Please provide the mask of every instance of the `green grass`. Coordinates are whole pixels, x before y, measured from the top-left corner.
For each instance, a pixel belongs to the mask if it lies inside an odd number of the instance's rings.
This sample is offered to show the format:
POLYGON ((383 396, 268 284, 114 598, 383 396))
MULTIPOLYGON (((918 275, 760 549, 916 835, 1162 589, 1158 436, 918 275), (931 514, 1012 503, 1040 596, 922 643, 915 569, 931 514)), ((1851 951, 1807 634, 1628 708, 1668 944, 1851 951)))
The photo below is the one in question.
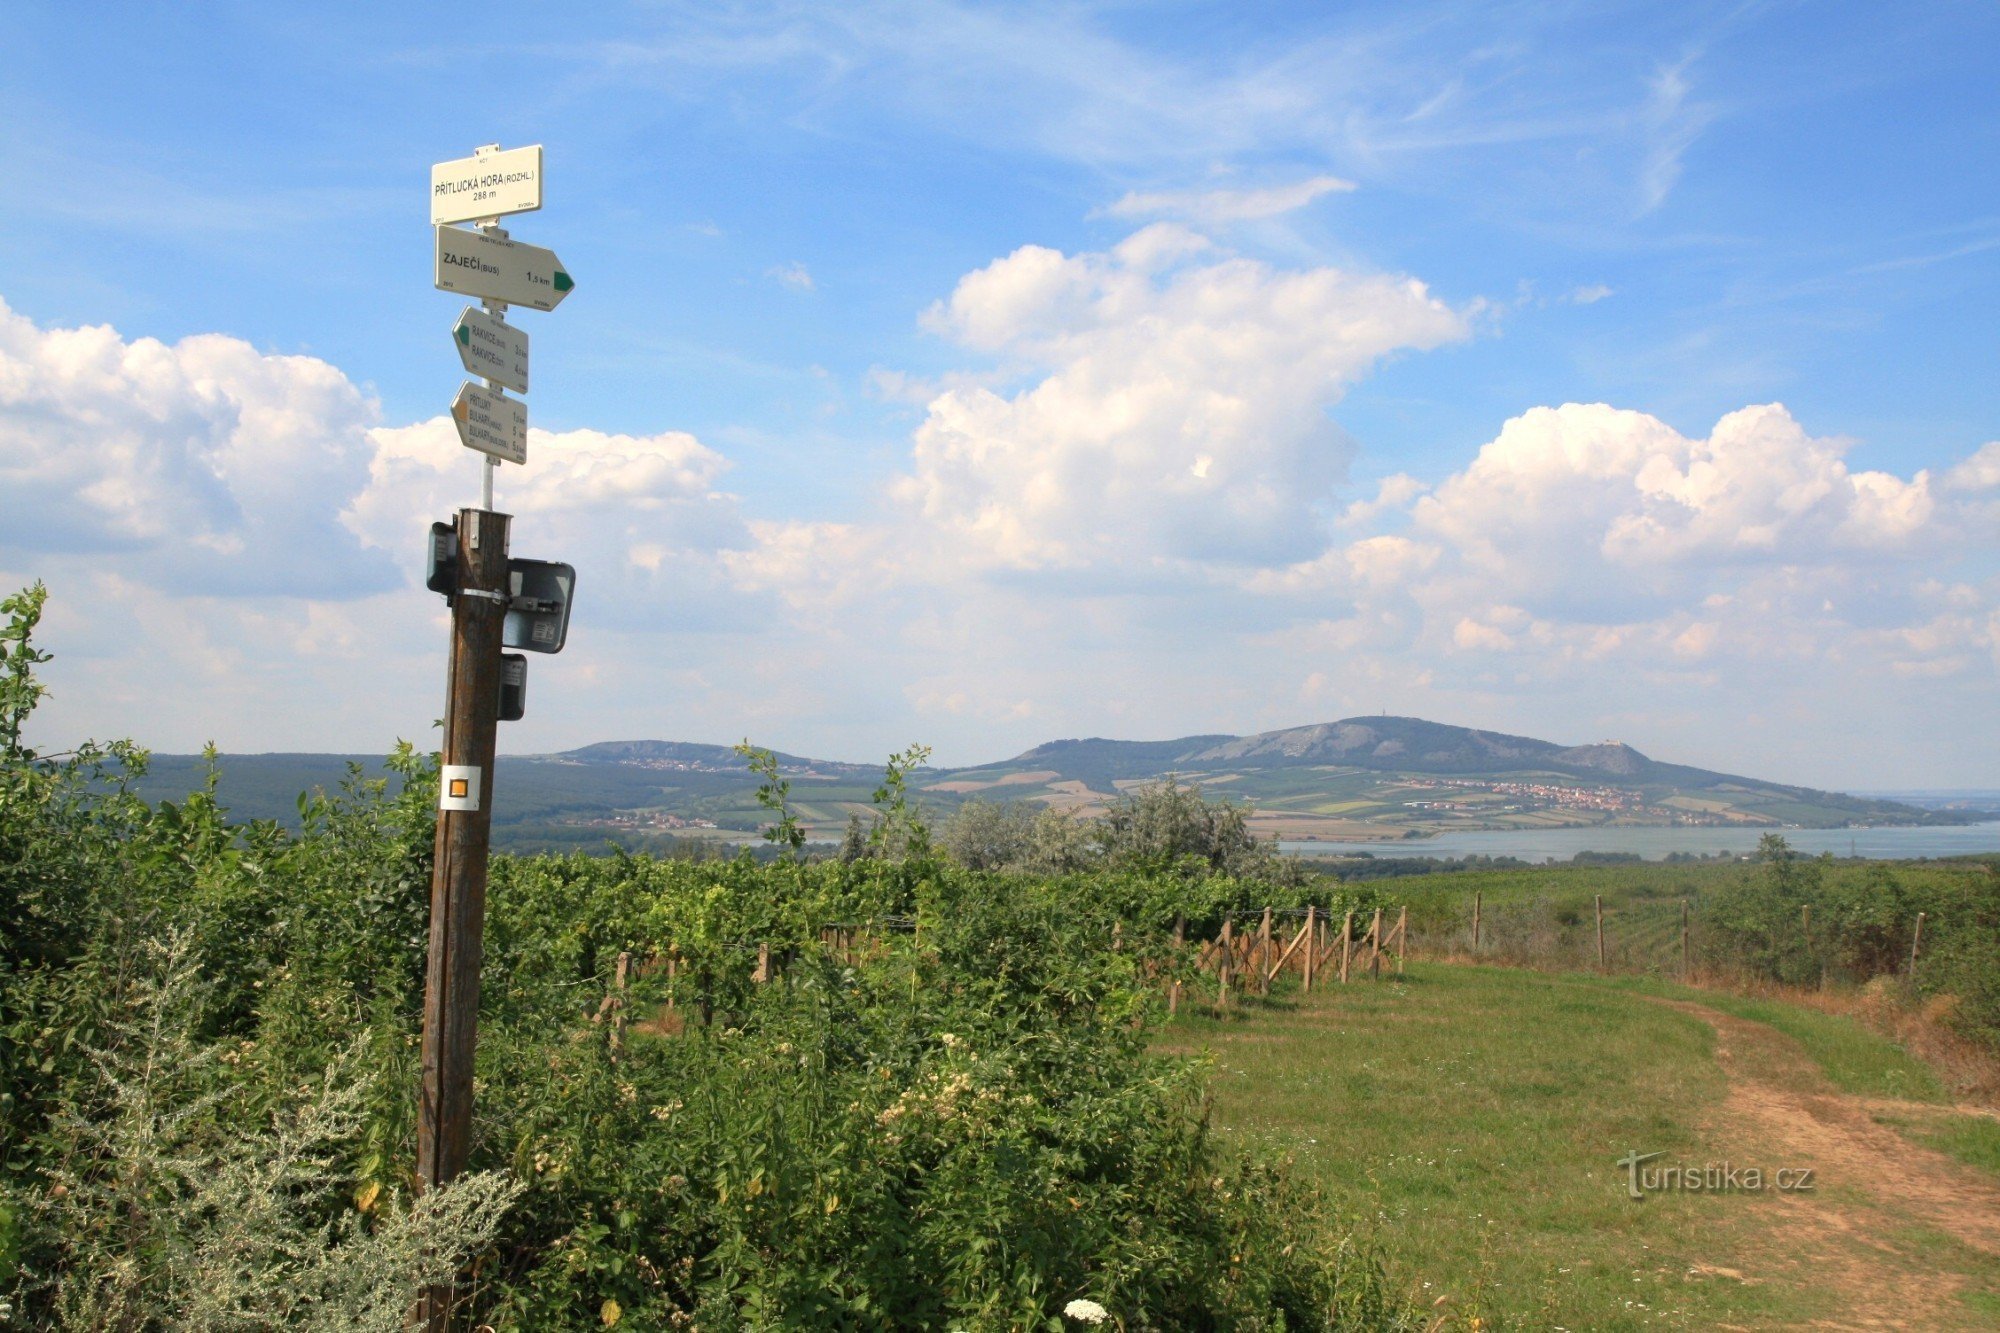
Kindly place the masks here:
POLYGON ((1427 1303, 1444 1295, 1459 1315, 1526 1328, 1612 1329, 1804 1322, 1833 1313, 1828 1297, 1805 1286, 1749 1285, 1704 1272, 1721 1232, 1744 1224, 1764 1203, 1736 1197, 1671 1194, 1635 1203, 1626 1197, 1615 1159, 1631 1149, 1700 1155, 1699 1122, 1725 1091, 1706 1024, 1629 992, 1530 972, 1413 964, 1404 980, 1327 988, 1306 999, 1259 1006, 1246 1018, 1185 1017, 1166 1031, 1173 1047, 1214 1052, 1215 1119, 1225 1134, 1288 1151, 1386 1249, 1395 1280, 1427 1303))
POLYGON ((1892 1041, 1845 1016, 1779 1002, 1681 986, 1653 978, 1577 979, 1581 982, 1699 1003, 1734 1016, 1763 1023, 1795 1039, 1837 1089, 1858 1095, 1937 1103, 1949 1101, 1948 1091, 1934 1073, 1892 1041))
POLYGON ((1917 1117, 1898 1115, 1876 1116, 1879 1122, 1894 1127, 1911 1139, 1975 1169, 2000 1176, 2000 1120, 1981 1115, 1939 1113, 1917 1117))

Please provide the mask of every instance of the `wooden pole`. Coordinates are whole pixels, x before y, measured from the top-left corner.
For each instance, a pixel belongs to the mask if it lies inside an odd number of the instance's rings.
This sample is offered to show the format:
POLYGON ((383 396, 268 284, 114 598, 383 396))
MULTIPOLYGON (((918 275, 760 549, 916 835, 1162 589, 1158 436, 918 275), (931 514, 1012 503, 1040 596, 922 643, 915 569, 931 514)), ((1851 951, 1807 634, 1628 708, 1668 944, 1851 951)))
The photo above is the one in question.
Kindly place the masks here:
POLYGON ((1342 930, 1339 981, 1345 985, 1349 979, 1352 939, 1353 913, 1351 909, 1345 913, 1342 930))
POLYGON ((1684 984, 1691 983, 1691 943, 1689 902, 1684 897, 1681 927, 1681 977, 1684 984))
POLYGON ((1913 984, 1915 979, 1922 929, 1927 914, 1921 910, 1917 915, 1914 928, 1908 973, 1908 980, 1913 984))
POLYGON ((1472 942, 1473 950, 1476 954, 1480 950, 1481 936, 1481 925, 1483 892, 1476 890, 1473 919, 1472 942))
POLYGON ((771 955, 769 942, 759 942, 757 953, 757 963, 752 979, 754 984, 767 984, 771 979, 771 955))
POLYGON ((1268 906, 1263 909, 1257 944, 1257 970, 1260 994, 1268 995, 1271 976, 1270 962, 1272 909, 1268 906))
POLYGON ((1399 907, 1399 914, 1396 930, 1396 971, 1399 976, 1404 973, 1404 957, 1406 950, 1407 906, 1399 907))
POLYGON ((1306 928, 1306 944, 1303 965, 1303 980, 1302 985, 1304 993, 1310 994, 1314 978, 1317 949, 1316 908, 1310 904, 1307 909, 1306 928))
POLYGON ((1265 971, 1267 982, 1283 971, 1286 965, 1308 938, 1309 926, 1302 926, 1293 939, 1279 954, 1275 962, 1269 964, 1265 971))
MULTIPOLYGON (((508 597, 508 515, 466 508, 457 514, 457 588, 454 596, 441 764, 474 770, 463 791, 443 790, 436 832, 421 1046, 416 1185, 420 1194, 447 1184, 465 1169, 471 1133, 474 1062, 502 662, 502 632, 508 597), (445 801, 473 796, 472 808, 442 808, 445 801)), ((444 1329, 457 1296, 455 1284, 442 1284, 421 1293, 417 1315, 430 1329, 444 1329)))
POLYGON ((1605 970, 1605 950, 1603 924, 1602 900, 1601 895, 1594 895, 1596 931, 1596 942, 1597 964, 1600 971, 1605 970))
POLYGON ((629 951, 621 951, 616 960, 614 985, 618 996, 613 1010, 610 1043, 612 1050, 616 1052, 622 1049, 625 1023, 625 993, 627 989, 630 970, 631 958, 629 951))
POLYGON ((1383 911, 1378 907, 1374 912, 1369 938, 1371 946, 1370 961, 1371 980, 1379 980, 1380 975, 1382 938, 1381 934, 1383 911))
POLYGON ((1233 919, 1225 914, 1222 930, 1219 972, 1218 1009, 1227 1009, 1229 989, 1234 960, 1234 942, 1233 919))

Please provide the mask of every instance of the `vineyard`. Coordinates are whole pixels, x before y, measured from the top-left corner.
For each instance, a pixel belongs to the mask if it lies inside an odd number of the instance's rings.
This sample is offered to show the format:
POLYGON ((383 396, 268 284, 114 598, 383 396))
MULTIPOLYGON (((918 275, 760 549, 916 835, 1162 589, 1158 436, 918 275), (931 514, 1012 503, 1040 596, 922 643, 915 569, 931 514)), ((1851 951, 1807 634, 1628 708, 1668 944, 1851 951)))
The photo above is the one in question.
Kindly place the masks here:
MULTIPOLYGON (((28 1326, 400 1328, 419 1285, 467 1273, 466 1328, 1053 1327, 1090 1301, 1129 1328, 1396 1327, 1408 1316, 1340 1219, 1268 1162, 1222 1151, 1208 1133, 1199 1066, 1148 1050, 1169 978, 1195 937, 1270 899, 1263 884, 1212 873, 1121 871, 1042 878, 965 870, 917 845, 848 862, 667 862, 629 856, 497 858, 488 905, 471 1173, 447 1189, 412 1198, 414 1095, 435 789, 428 761, 406 748, 391 761, 403 785, 361 780, 301 799, 299 831, 232 822, 210 793, 150 806, 127 789, 145 756, 125 744, 37 757, 20 740, 36 695, 33 594, 13 599, 0 718, 0 986, 0 1292, 28 1326), (831 944, 823 926, 893 918, 909 925, 831 944), (671 1001, 705 1021, 625 1024, 608 1016, 656 1011, 671 1001), (630 967, 620 989, 619 959, 674 959, 673 969, 630 967)), ((1315 910, 1373 910, 1366 894, 1314 900, 1315 910)))
POLYGON ((1244 835, 1241 810, 1171 785, 1134 797, 1095 826, 979 812, 935 842, 903 783, 910 755, 891 759, 873 821, 835 858, 806 860, 781 776, 757 751, 776 856, 681 862, 627 854, 496 857, 487 904, 470 1172, 445 1189, 414 1189, 418 1036, 436 800, 435 764, 406 745, 388 761, 394 775, 300 796, 296 828, 232 820, 210 784, 181 801, 149 803, 131 790, 146 756, 124 743, 38 756, 22 740, 36 698, 38 590, 6 602, 0 699, 0 1300, 15 1323, 60 1328, 402 1328, 420 1287, 455 1282, 461 1328, 1064 1328, 1109 1320, 1122 1329, 1439 1328, 1474 1315, 1432 1305, 1359 1225, 1367 1200, 1331 1197, 1272 1152, 1215 1131, 1206 1059, 1176 1043, 1169 1022, 1258 1024, 1312 990, 1389 991, 1410 952, 1669 975, 1688 955, 1688 919, 1706 972, 1841 984, 1887 973, 1916 993, 1948 997, 1966 1034, 1988 1033, 1994 1003, 1979 950, 1993 938, 1993 877, 1978 864, 1892 874, 1776 857, 1761 866, 1508 871, 1349 883, 1301 873, 1244 835), (1916 910, 1934 922, 1915 977, 1903 969, 1916 910))

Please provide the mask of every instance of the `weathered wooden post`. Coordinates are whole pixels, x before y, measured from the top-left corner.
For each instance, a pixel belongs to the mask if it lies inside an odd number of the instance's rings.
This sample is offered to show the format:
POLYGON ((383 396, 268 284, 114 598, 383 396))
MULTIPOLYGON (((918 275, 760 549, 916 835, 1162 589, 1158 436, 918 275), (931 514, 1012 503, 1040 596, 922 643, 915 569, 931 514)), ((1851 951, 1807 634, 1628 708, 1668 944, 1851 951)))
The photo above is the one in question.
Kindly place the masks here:
POLYGON ((1595 910, 1597 966, 1601 972, 1605 970, 1606 962, 1603 923, 1602 896, 1594 895, 1595 910))
POLYGON ((1344 985, 1349 981, 1350 963, 1352 948, 1353 911, 1350 909, 1345 913, 1342 930, 1339 981, 1344 985))
POLYGON ((1404 957, 1407 946, 1406 932, 1407 924, 1407 905, 1399 907, 1399 914, 1396 930, 1396 971, 1399 976, 1404 974, 1404 957))
POLYGON ((1472 936, 1472 945, 1475 955, 1479 952, 1481 941, 1481 923, 1483 891, 1476 891, 1473 919, 1472 936))
POLYGON ((1913 935, 1908 972, 1909 983, 1914 984, 1919 953, 1922 929, 1927 915, 1925 911, 1919 911, 1916 918, 1913 935))
POLYGON ((1318 945, 1316 925, 1316 907, 1310 904, 1307 909, 1305 947, 1302 987, 1304 993, 1310 994, 1313 985, 1318 945))
POLYGON ((1691 979, 1691 935, 1689 902, 1684 897, 1681 927, 1681 976, 1684 984, 1689 984, 1691 979))
POLYGON ((1233 918, 1226 914, 1222 928, 1219 970, 1218 1010, 1226 1010, 1229 998, 1229 990, 1234 961, 1234 943, 1233 918))
POLYGON ((1371 980, 1379 980, 1381 968, 1383 910, 1378 907, 1374 912, 1369 937, 1371 946, 1370 961, 1371 980))

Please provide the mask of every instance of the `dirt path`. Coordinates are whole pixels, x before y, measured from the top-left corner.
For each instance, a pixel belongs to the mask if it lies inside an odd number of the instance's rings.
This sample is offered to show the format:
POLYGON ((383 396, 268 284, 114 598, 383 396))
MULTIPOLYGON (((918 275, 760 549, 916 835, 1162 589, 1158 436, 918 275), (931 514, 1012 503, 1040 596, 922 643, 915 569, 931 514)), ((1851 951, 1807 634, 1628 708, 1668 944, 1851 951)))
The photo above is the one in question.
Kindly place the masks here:
POLYGON ((1714 1271, 1747 1282, 1794 1283, 1837 1292, 1842 1314, 1823 1328, 1994 1328, 1996 1315, 1976 1312, 1959 1297, 1974 1272, 2000 1270, 2000 1188, 1971 1168, 1911 1141, 1875 1117, 1922 1119, 1937 1108, 1848 1095, 1833 1089, 1795 1041, 1767 1026, 1689 1002, 1661 1001, 1710 1024, 1716 1030, 1716 1059, 1729 1080, 1729 1092, 1708 1129, 1710 1142, 1727 1146, 1730 1160, 1766 1169, 1809 1167, 1817 1173, 1813 1192, 1759 1194, 1740 1236, 1729 1237, 1733 1263, 1714 1271))

